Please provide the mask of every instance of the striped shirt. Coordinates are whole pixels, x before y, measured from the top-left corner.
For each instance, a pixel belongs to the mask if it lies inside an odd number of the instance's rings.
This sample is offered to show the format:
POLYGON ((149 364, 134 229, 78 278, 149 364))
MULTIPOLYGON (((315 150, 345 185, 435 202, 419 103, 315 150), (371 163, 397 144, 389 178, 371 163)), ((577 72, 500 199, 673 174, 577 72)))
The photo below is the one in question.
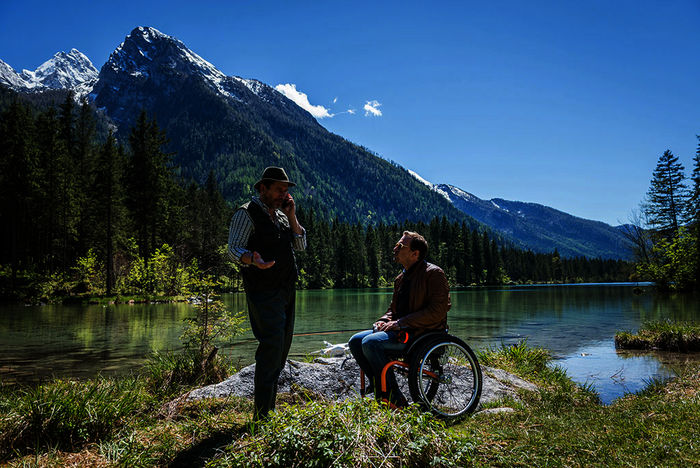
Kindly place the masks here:
MULTIPOLYGON (((228 246, 227 251, 230 258, 235 262, 245 266, 250 266, 241 262, 241 256, 249 251, 246 247, 250 237, 254 231, 254 225, 252 219, 246 209, 238 209, 232 217, 230 224, 228 246)), ((292 244, 294 249, 298 251, 303 251, 306 247, 306 231, 302 226, 302 234, 293 233, 294 236, 292 244)), ((269 212, 269 208, 257 197, 253 197, 252 202, 256 203, 262 207, 265 212, 269 212)), ((281 218, 287 218, 280 210, 275 210, 276 217, 275 221, 278 225, 281 218)))

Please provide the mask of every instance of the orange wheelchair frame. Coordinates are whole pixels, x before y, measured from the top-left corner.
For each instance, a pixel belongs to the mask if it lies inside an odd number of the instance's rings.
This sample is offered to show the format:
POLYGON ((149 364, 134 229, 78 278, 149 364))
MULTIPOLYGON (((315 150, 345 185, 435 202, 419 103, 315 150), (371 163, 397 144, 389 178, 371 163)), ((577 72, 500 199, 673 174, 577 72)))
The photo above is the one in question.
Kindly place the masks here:
MULTIPOLYGON (((375 388, 375 392, 381 392, 381 401, 385 402, 392 408, 398 408, 388 397, 387 373, 391 368, 407 375, 411 399, 423 408, 445 418, 456 418, 474 411, 478 405, 483 383, 482 373, 476 355, 466 343, 445 331, 426 333, 416 338, 406 351, 396 354, 390 355, 390 361, 383 367, 378 384, 379 388, 375 388), (466 383, 458 384, 457 378, 466 383)), ((360 374, 360 396, 366 395, 365 376, 361 369, 360 374)))

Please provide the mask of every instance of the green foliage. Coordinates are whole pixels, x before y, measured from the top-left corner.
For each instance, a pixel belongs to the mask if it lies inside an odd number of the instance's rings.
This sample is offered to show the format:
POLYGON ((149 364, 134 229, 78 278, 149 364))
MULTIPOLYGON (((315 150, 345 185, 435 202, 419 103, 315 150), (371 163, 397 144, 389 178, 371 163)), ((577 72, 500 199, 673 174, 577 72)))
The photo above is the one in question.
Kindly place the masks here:
POLYGON ((695 164, 691 177, 693 185, 690 189, 686 187, 684 169, 675 156, 668 150, 661 156, 655 170, 647 196, 647 201, 641 206, 651 229, 648 234, 638 229, 633 237, 638 251, 643 253, 639 258, 636 268, 638 276, 644 279, 653 281, 661 290, 696 290, 700 288, 700 145, 694 160, 695 164), (648 243, 652 245, 649 253, 648 243))
POLYGON ((661 156, 653 173, 650 187, 647 194, 647 201, 644 207, 650 225, 659 231, 675 235, 681 223, 683 222, 688 195, 687 188, 684 182, 685 177, 683 165, 678 162, 678 158, 667 149, 661 156))
POLYGON ((97 295, 104 294, 105 288, 104 266, 100 262, 94 249, 90 249, 85 257, 81 257, 77 259, 77 264, 75 268, 75 273, 77 281, 76 290, 91 295, 97 295))
POLYGON ((205 276, 196 282, 196 298, 194 304, 196 313, 194 317, 187 319, 187 324, 181 338, 186 349, 198 352, 201 359, 207 359, 210 354, 217 349, 217 344, 230 342, 237 336, 246 330, 242 327, 247 318, 244 311, 232 314, 219 298, 215 291, 220 283, 211 276, 205 276))
POLYGON ((3 296, 45 301, 58 295, 121 294, 172 294, 185 292, 191 267, 203 268, 219 274, 226 273, 225 254, 218 249, 226 240, 230 209, 223 200, 213 176, 204 187, 192 183, 187 195, 164 147, 167 140, 155 122, 142 115, 132 130, 129 146, 125 147, 106 131, 90 104, 75 105, 72 95, 58 94, 61 104, 47 102, 35 107, 26 104, 30 97, 15 95, 0 110, 0 141, 4 147, 0 164, 0 263, 6 267, 0 273, 3 296), (164 249, 163 245, 178 247, 164 249))
POLYGON ((143 409, 149 400, 140 381, 133 378, 108 379, 99 378, 83 382, 59 380, 10 393, 5 393, 0 396, 0 457, 5 457, 14 452, 24 453, 34 451, 41 451, 51 447, 67 450, 81 449, 85 444, 107 438, 118 432, 135 414, 143 409))
POLYGON ((430 224, 407 222, 389 225, 380 223, 375 226, 350 225, 338 222, 329 223, 315 217, 314 212, 300 209, 298 214, 301 223, 307 230, 308 245, 307 250, 296 254, 301 274, 300 284, 309 288, 354 288, 390 286, 400 269, 393 259, 392 249, 404 230, 416 231, 424 235, 430 246, 427 260, 440 266, 445 271, 452 286, 460 286, 536 282, 588 282, 626 281, 632 266, 625 261, 579 258, 554 258, 559 254, 539 254, 510 247, 500 247, 488 234, 472 230, 464 223, 451 223, 445 218, 432 220, 430 224))
POLYGON ((149 390, 159 397, 170 397, 177 396, 195 386, 207 385, 220 382, 232 374, 235 370, 232 360, 226 356, 217 354, 204 369, 201 355, 197 349, 186 349, 179 352, 155 352, 150 355, 144 367, 144 373, 149 390))
POLYGON ((74 283, 70 279, 68 273, 64 272, 57 272, 41 276, 39 275, 29 275, 34 279, 33 284, 29 287, 30 294, 35 301, 46 303, 52 302, 55 298, 67 295, 72 289, 74 283))
POLYGON ((698 269, 698 238, 685 228, 681 227, 676 234, 669 238, 664 237, 658 238, 652 249, 650 261, 637 263, 637 273, 642 277, 654 281, 659 288, 665 290, 688 290, 698 286, 698 280, 696 273, 698 269))
POLYGON ((158 248, 147 258, 136 257, 126 278, 126 291, 133 290, 139 294, 150 295, 165 295, 170 296, 178 294, 186 294, 192 289, 199 271, 196 261, 189 265, 183 265, 172 248, 167 243, 158 248))
POLYGON ((300 466, 309 467, 337 466, 342 467, 371 466, 383 466, 394 467, 463 466, 471 460, 474 449, 473 443, 468 440, 456 438, 446 431, 443 423, 430 415, 413 408, 397 413, 367 399, 335 404, 311 402, 302 407, 288 407, 274 413, 268 421, 255 427, 251 436, 234 442, 216 459, 210 462, 211 466, 255 467, 259 466, 282 467, 300 466))
POLYGON ((221 284, 210 276, 205 276, 192 282, 192 289, 195 295, 193 303, 194 315, 186 320, 186 324, 181 338, 184 348, 182 352, 155 353, 151 355, 146 365, 146 372, 150 388, 159 394, 170 395, 196 384, 201 385, 218 382, 229 376, 233 369, 232 363, 229 359, 218 354, 219 346, 231 343, 234 338, 245 331, 244 324, 247 318, 242 310, 233 315, 218 298, 215 291, 221 284))

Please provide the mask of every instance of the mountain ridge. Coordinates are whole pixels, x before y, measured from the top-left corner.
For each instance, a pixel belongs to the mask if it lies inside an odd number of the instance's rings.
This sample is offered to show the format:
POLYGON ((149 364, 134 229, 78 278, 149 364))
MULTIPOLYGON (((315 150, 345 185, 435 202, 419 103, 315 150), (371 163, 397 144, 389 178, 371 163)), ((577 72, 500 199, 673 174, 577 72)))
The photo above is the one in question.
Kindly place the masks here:
MULTIPOLYGON (((601 221, 591 220, 575 216, 548 206, 532 202, 513 201, 499 198, 484 200, 457 187, 447 184, 433 184, 433 189, 452 202, 458 209, 507 236, 519 239, 534 250, 542 252, 551 252, 556 248, 561 255, 568 257, 580 256, 610 258, 629 258, 630 252, 629 240, 625 237, 622 226, 611 226, 601 221)), ((421 178, 424 183, 430 183, 421 178)))
POLYGON ((98 77, 98 71, 86 55, 74 48, 69 52, 61 51, 32 71, 24 69, 20 74, 8 64, 0 59, 0 83, 4 83, 17 90, 38 91, 45 89, 72 89, 79 98, 86 96, 92 89, 98 77))
MULTIPOLYGON (((465 209, 463 200, 445 184, 433 185, 413 173, 370 152, 325 129, 313 116, 270 86, 257 80, 226 75, 175 38, 150 27, 136 27, 112 53, 97 75, 85 72, 72 74, 65 70, 71 63, 92 65, 84 55, 75 49, 69 54, 59 53, 24 78, 0 60, 0 82, 30 92, 53 86, 67 86, 81 96, 85 96, 117 125, 117 134, 124 140, 141 110, 146 110, 170 138, 168 150, 175 152, 181 176, 202 182, 213 170, 226 198, 236 205, 249 197, 254 183, 264 167, 270 165, 283 165, 299 184, 301 192, 297 195, 303 203, 329 219, 339 218, 352 223, 400 222, 406 219, 426 222, 438 215, 465 222, 473 229, 493 228, 503 239, 540 252, 550 252, 556 248, 564 255, 598 256, 594 246, 566 246, 574 241, 560 233, 529 232, 533 227, 524 221, 514 222, 513 216, 477 203, 481 210, 465 209), (50 74, 51 69, 65 72, 61 76, 74 76, 73 80, 60 81, 58 73, 50 74), (510 219, 511 227, 497 223, 501 218, 510 219), (490 211, 491 217, 479 216, 490 211)), ((622 257, 603 250, 603 257, 622 257)))

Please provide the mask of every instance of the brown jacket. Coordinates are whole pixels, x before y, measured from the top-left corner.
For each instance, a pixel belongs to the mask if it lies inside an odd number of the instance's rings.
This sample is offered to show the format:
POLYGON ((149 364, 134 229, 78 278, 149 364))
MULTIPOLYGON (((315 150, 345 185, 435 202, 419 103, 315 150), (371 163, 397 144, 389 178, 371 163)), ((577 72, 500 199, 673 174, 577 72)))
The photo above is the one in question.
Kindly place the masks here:
POLYGON ((447 313, 451 306, 447 277, 441 268, 433 264, 423 261, 410 273, 412 282, 409 297, 409 313, 399 317, 395 317, 396 304, 398 291, 404 278, 404 273, 399 274, 395 280, 391 305, 379 321, 386 321, 397 320, 400 329, 411 329, 422 331, 430 329, 445 330, 447 326, 447 313))

